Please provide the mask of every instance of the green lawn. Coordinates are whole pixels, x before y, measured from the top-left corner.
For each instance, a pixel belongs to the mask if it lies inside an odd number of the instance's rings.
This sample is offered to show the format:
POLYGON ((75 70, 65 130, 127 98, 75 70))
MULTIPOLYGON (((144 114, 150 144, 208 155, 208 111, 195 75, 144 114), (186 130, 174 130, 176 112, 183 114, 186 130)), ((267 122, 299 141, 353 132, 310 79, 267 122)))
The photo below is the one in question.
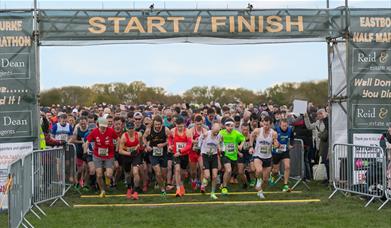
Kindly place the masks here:
MULTIPOLYGON (((36 227, 171 227, 264 227, 391 227, 391 204, 386 206, 381 212, 377 211, 378 203, 374 203, 367 208, 363 208, 365 201, 357 197, 346 197, 339 193, 332 199, 328 200, 331 190, 318 183, 310 183, 311 192, 301 186, 295 189, 299 192, 281 193, 279 187, 270 188, 266 191, 279 192, 271 194, 265 194, 267 201, 284 200, 317 199, 322 201, 315 203, 291 203, 269 204, 223 205, 195 205, 154 207, 150 206, 142 207, 129 207, 69 208, 59 202, 52 208, 42 205, 48 216, 40 220, 30 214, 26 217, 36 227)), ((96 198, 81 198, 77 192, 70 192, 65 199, 73 205, 88 204, 140 204, 163 203, 194 202, 211 202, 208 196, 197 195, 178 198, 170 196, 165 200, 157 196, 140 196, 140 200, 136 202, 127 200, 123 197, 109 197, 104 199, 96 198)), ((254 193, 252 194, 221 196, 218 201, 259 201, 254 193)), ((3 213, 0 217, 0 227, 6 227, 7 215, 3 213)), ((122 186, 120 191, 115 191, 110 194, 123 194, 122 186)), ((238 187, 233 187, 232 191, 239 191, 238 187)))

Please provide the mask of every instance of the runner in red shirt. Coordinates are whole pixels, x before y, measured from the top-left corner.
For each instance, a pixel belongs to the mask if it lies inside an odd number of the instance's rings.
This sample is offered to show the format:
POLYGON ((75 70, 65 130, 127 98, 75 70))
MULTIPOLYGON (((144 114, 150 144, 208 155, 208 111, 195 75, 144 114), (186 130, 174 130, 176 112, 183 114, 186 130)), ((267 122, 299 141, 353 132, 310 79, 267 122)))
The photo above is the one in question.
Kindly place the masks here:
MULTIPOLYGON (((197 171, 199 171, 198 174, 199 180, 203 180, 202 163, 202 158, 200 155, 200 148, 198 145, 198 140, 200 136, 201 135, 206 134, 207 130, 208 129, 203 127, 203 119, 201 115, 196 115, 194 119, 194 127, 190 128, 189 130, 192 136, 193 142, 192 140, 193 145, 189 153, 190 169, 191 184, 194 191, 195 190, 197 189, 197 171)), ((201 185, 201 192, 204 193, 205 189, 203 185, 201 185)))
POLYGON ((140 187, 140 170, 142 167, 143 162, 142 157, 141 151, 142 147, 142 136, 140 132, 135 131, 135 125, 131 122, 127 122, 126 125, 127 131, 122 136, 119 145, 119 152, 120 156, 121 164, 125 172, 125 178, 128 190, 127 191, 127 198, 130 199, 138 200, 138 194, 141 190, 140 187), (132 180, 131 169, 133 176, 133 184, 131 178, 132 180))
POLYGON ((187 132, 184 124, 184 120, 182 117, 178 117, 175 122, 176 123, 176 127, 172 129, 169 139, 169 150, 174 154, 175 178, 177 190, 176 191, 176 197, 180 197, 184 196, 185 192, 185 188, 184 188, 181 175, 182 171, 186 171, 189 161, 188 154, 192 146, 192 137, 189 130, 187 132))
POLYGON ((99 187, 101 192, 99 196, 102 198, 105 197, 105 188, 102 177, 103 177, 103 168, 107 169, 105 173, 107 178, 111 179, 113 174, 114 149, 114 142, 118 137, 114 130, 111 128, 107 128, 108 124, 106 118, 98 118, 98 126, 100 127, 94 129, 88 136, 85 145, 84 149, 86 152, 88 147, 91 142, 95 142, 94 147, 93 155, 93 159, 96 169, 96 173, 99 187))

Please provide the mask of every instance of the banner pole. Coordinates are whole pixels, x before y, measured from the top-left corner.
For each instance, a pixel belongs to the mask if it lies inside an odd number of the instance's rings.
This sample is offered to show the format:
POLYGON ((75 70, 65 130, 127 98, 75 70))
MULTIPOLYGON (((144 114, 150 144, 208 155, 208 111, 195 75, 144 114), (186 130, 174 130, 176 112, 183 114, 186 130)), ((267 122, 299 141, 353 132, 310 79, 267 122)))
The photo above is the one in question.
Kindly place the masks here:
POLYGON ((40 100, 40 66, 39 39, 38 17, 39 16, 38 9, 38 0, 34 0, 33 21, 33 25, 34 45, 35 69, 36 87, 36 106, 37 118, 36 120, 38 124, 37 125, 37 132, 38 132, 37 136, 34 141, 36 142, 35 147, 36 145, 35 149, 40 147, 39 136, 41 132, 40 119, 40 112, 39 108, 40 100))

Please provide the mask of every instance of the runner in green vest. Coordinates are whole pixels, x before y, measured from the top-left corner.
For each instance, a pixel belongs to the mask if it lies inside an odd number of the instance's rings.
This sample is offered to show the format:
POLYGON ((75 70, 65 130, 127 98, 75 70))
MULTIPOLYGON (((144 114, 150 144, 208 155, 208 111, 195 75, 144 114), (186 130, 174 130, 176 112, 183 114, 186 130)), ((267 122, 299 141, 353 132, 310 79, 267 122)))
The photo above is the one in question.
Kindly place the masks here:
POLYGON ((222 138, 222 157, 221 161, 224 166, 224 171, 223 182, 221 192, 224 195, 228 194, 227 185, 231 177, 232 172, 232 168, 237 165, 238 155, 238 150, 242 150, 242 148, 245 142, 245 137, 238 131, 234 129, 234 121, 230 118, 224 122, 225 129, 221 130, 219 134, 222 138))

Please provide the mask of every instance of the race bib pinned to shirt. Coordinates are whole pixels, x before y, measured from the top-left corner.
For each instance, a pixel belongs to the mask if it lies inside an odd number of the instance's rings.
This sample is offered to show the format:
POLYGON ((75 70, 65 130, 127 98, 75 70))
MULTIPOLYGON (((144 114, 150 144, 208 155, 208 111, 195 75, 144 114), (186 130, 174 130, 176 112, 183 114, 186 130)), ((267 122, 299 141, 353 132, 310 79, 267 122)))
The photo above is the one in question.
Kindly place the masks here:
POLYGON ((265 154, 270 154, 271 152, 271 146, 267 145, 260 145, 260 153, 265 154))
POLYGON ((228 153, 234 153, 235 151, 235 144, 233 143, 227 143, 225 146, 225 152, 228 153))
POLYGON ((109 152, 108 148, 98 148, 98 155, 101 156, 108 156, 108 150, 109 152))
POLYGON ((187 143, 176 143, 176 152, 179 153, 181 152, 181 149, 185 148, 186 144, 187 143))
POLYGON ((214 144, 208 144, 207 147, 207 153, 208 155, 212 155, 217 154, 217 150, 218 150, 216 145, 214 144))
POLYGON ((277 152, 282 153, 287 151, 287 145, 285 144, 280 144, 279 149, 278 147, 277 152))
POLYGON ((60 135, 56 135, 55 139, 57 140, 64 141, 68 141, 68 135, 66 134, 58 134, 60 135))
POLYGON ((155 147, 153 147, 152 155, 155 156, 162 156, 163 154, 163 148, 155 147))

